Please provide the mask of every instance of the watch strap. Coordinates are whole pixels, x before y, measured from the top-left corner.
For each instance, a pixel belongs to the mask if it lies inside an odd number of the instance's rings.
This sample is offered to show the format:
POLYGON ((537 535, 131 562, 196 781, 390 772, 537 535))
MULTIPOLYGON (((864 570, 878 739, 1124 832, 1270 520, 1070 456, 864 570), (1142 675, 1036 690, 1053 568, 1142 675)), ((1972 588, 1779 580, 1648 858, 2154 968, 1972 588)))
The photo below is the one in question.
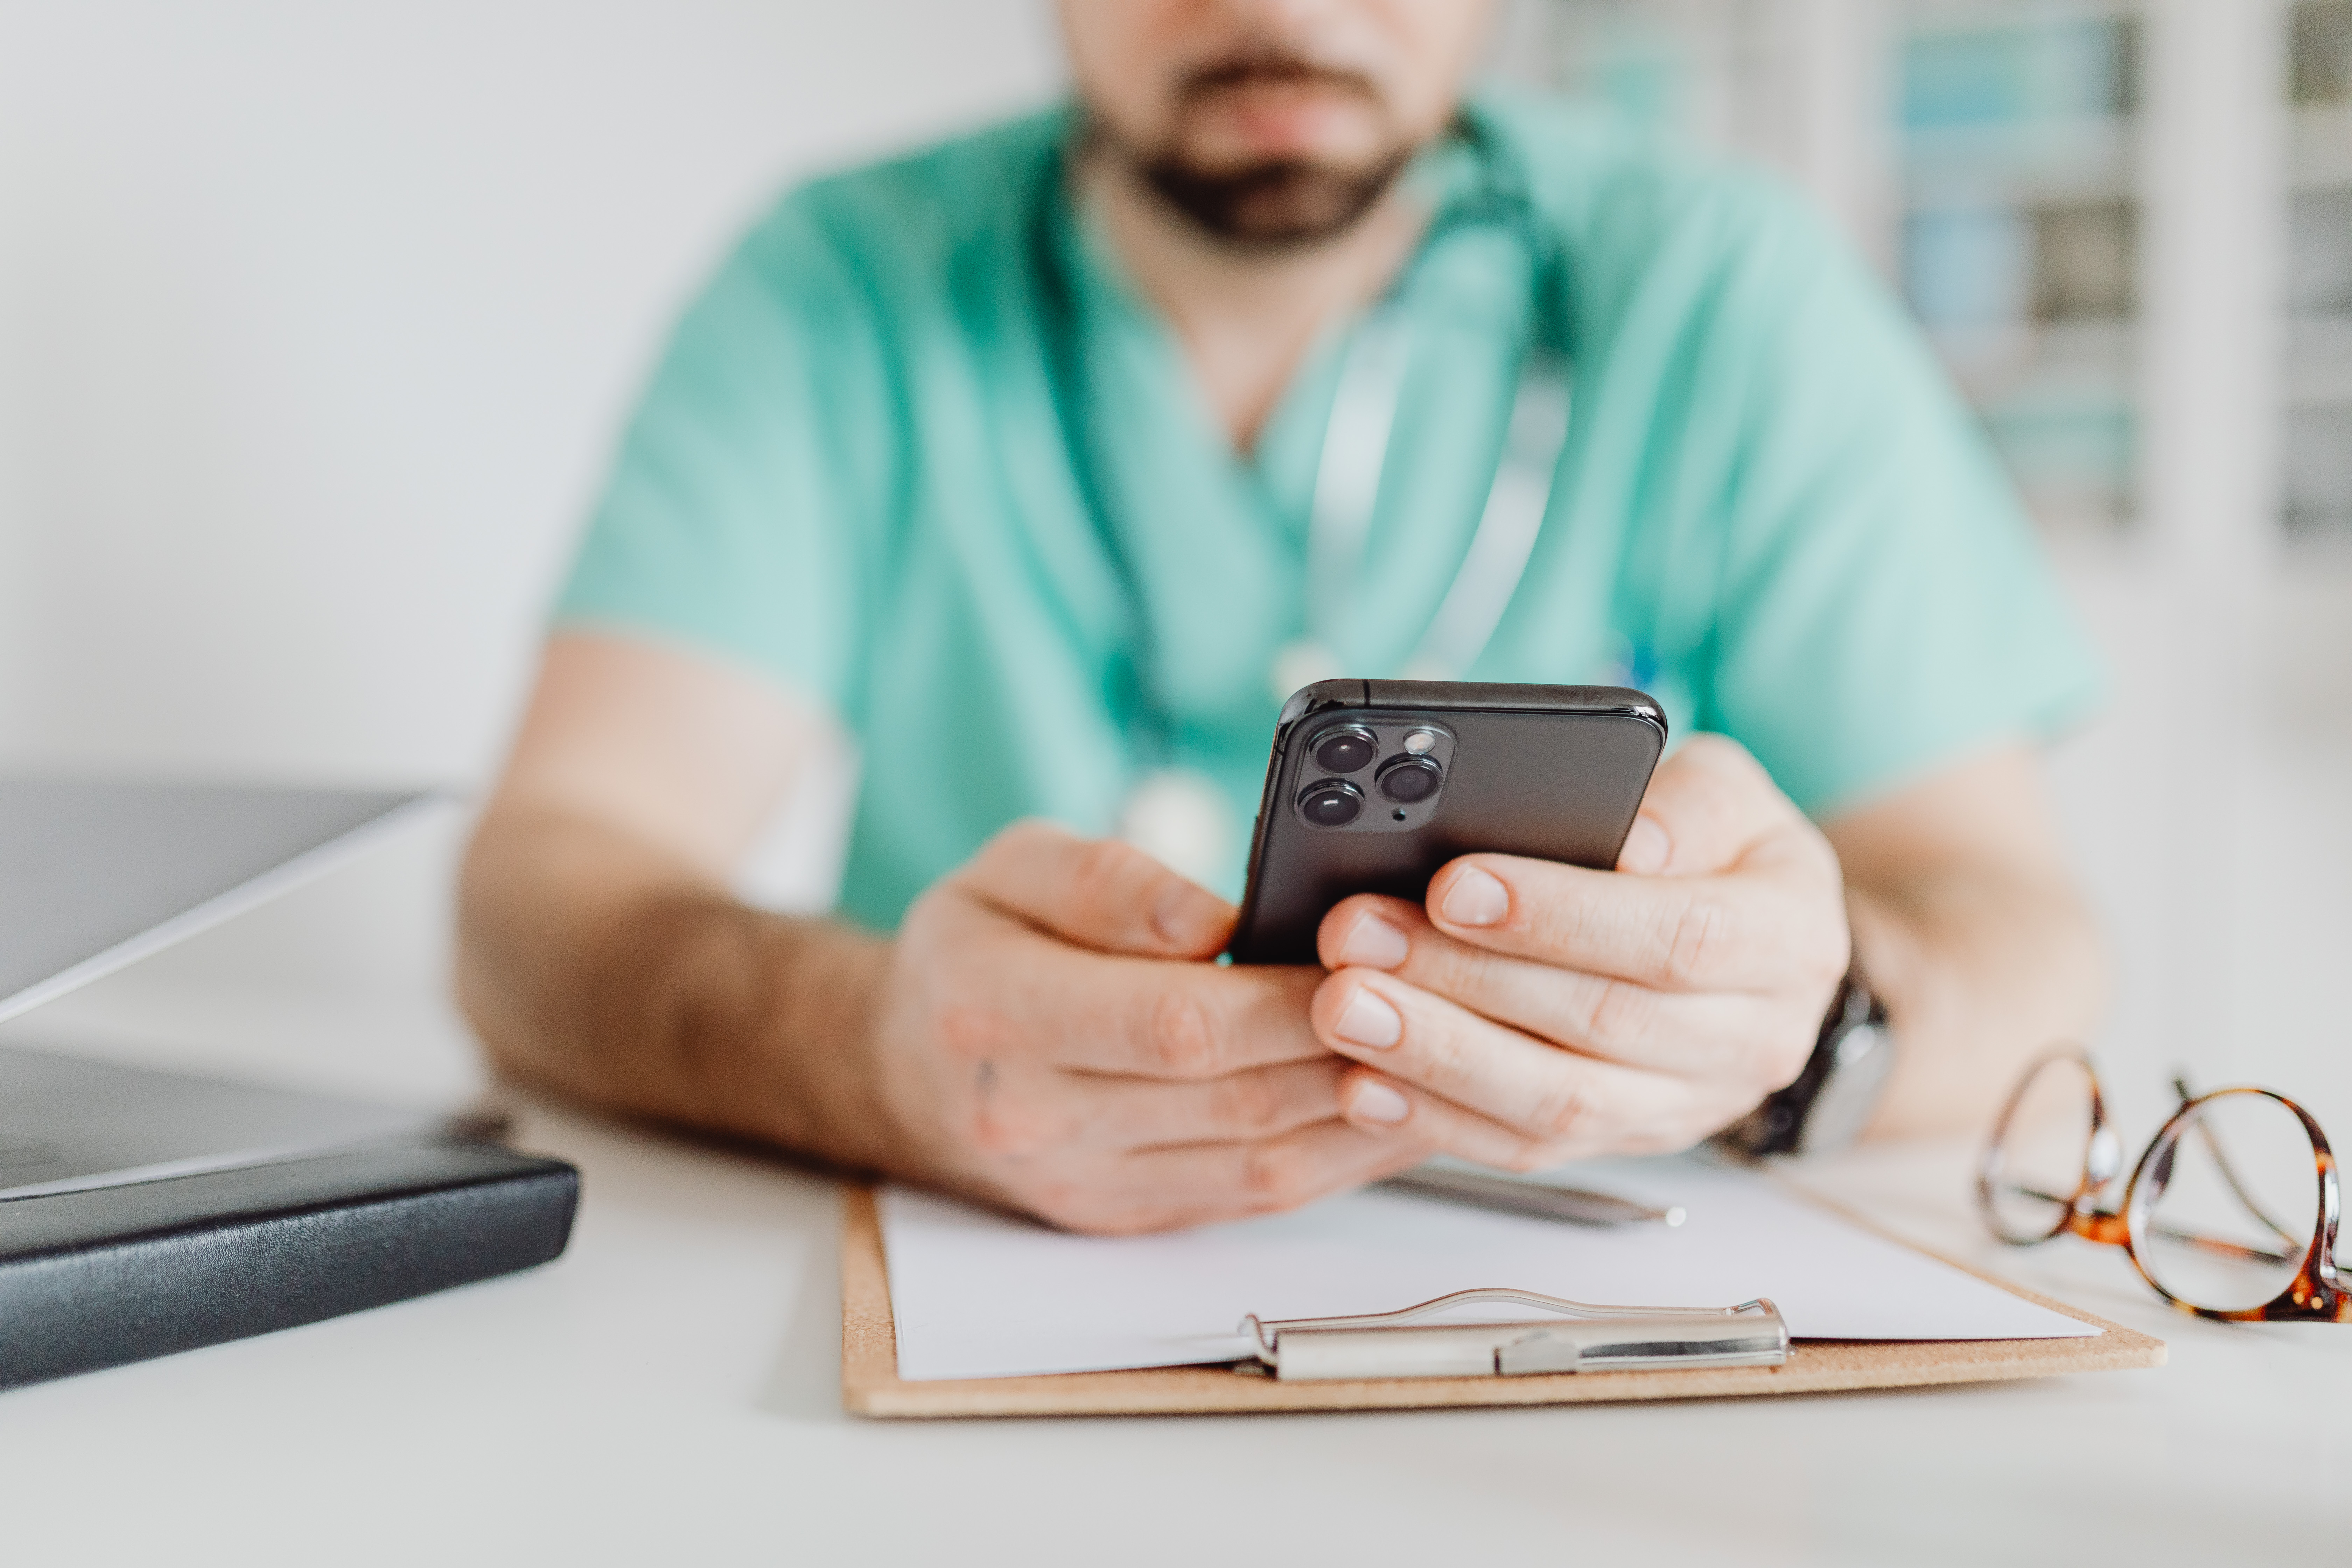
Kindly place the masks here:
POLYGON ((1717 1143, 1746 1156, 1822 1152, 1852 1142, 1867 1118, 1894 1059, 1885 1009, 1856 972, 1844 977, 1826 1013, 1811 1055, 1795 1081, 1766 1097, 1753 1110, 1716 1136, 1717 1143))

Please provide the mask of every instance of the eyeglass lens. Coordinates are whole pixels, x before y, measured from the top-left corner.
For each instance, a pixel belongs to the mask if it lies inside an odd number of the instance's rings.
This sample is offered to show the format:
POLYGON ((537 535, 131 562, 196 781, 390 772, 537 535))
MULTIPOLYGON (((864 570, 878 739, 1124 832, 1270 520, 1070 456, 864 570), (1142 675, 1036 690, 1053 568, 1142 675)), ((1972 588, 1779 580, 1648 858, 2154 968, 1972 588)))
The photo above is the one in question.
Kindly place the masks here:
POLYGON ((2000 1125, 1988 1163, 1983 1195, 1991 1226, 2005 1239, 2021 1243, 2046 1239, 2063 1229, 2075 1195, 2084 1183, 2091 1156, 2095 1092, 2089 1065, 2074 1057, 2054 1057, 2041 1063, 2021 1085, 2000 1125))
POLYGON ((2130 1207, 2134 1251, 2153 1281, 2183 1303, 2220 1310, 2250 1310, 2273 1302, 2291 1287, 2308 1252, 2319 1219, 2320 1194, 2315 1152, 2302 1121, 2284 1103, 2259 1092, 2241 1091, 2213 1095, 2171 1126, 2149 1152, 2130 1207))

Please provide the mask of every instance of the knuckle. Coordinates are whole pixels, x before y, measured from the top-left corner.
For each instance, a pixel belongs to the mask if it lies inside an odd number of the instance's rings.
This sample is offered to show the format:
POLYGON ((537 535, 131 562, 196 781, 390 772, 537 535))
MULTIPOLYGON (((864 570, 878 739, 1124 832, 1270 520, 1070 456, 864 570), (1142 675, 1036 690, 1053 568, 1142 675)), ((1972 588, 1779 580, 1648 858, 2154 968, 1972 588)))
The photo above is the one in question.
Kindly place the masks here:
POLYGON ((1410 961, 1412 982, 1423 988, 1460 1000, 1487 992, 1496 968, 1496 960, 1485 952, 1446 941, 1417 944, 1410 961))
POLYGON ((1240 1188, 1252 1207, 1259 1209, 1280 1209, 1294 1206, 1311 1194, 1311 1173, 1297 1151, 1277 1143, 1260 1143, 1246 1148, 1243 1152, 1240 1177, 1240 1188))
POLYGON ((1071 868, 1071 889, 1085 908, 1107 910, 1118 905, 1122 890, 1132 879, 1136 867, 1137 853, 1124 843, 1110 838, 1089 841, 1079 850, 1071 868))
POLYGON ((1605 943, 1619 935, 1629 922, 1626 912, 1605 897, 1590 897, 1571 892, 1568 896, 1536 903, 1526 917, 1524 930, 1540 949, 1555 957, 1586 952, 1596 943, 1605 943))
POLYGON ((1285 1103, 1279 1084, 1269 1071, 1253 1071, 1234 1074, 1215 1081, 1211 1088, 1210 1110, 1212 1124, 1220 1131, 1244 1134, 1261 1134, 1276 1130, 1281 1122, 1285 1103))
POLYGON ((1408 1016, 1405 1039, 1396 1051, 1409 1053, 1399 1058, 1401 1063, 1408 1065, 1412 1077, 1426 1089, 1452 1099, 1477 1082, 1477 1067, 1475 1051, 1460 1029, 1437 1019, 1420 1019, 1408 1016))
POLYGON ((1611 1055, 1634 1045, 1650 1036, 1655 1022, 1659 996, 1649 988, 1618 979, 1603 979, 1598 983, 1585 1022, 1588 1044, 1611 1055))
POLYGON ((967 1132, 971 1144, 982 1152, 1001 1156, 1016 1156, 1032 1152, 1039 1141, 1024 1118, 996 1103, 992 1099, 984 1099, 972 1108, 967 1132))
POLYGON ((1668 918, 1661 970, 1665 983, 1676 987, 1688 987, 1697 983, 1706 973, 1727 936, 1729 914, 1718 901, 1709 897, 1693 897, 1685 900, 1668 918))
POLYGON ((1587 1132, 1595 1110, 1588 1094, 1580 1085, 1566 1083, 1539 1096, 1531 1107, 1528 1123, 1546 1143, 1573 1142, 1587 1132))
POLYGON ((1201 1078, 1214 1075, 1221 1059, 1219 1032, 1208 1004, 1194 989, 1179 987, 1163 992, 1151 1005, 1147 1025, 1146 1047, 1151 1061, 1164 1072, 1178 1078, 1201 1078))
POLYGON ((1022 818, 1005 826, 990 837, 951 879, 971 881, 982 884, 1031 858, 1060 831, 1038 818, 1022 818))

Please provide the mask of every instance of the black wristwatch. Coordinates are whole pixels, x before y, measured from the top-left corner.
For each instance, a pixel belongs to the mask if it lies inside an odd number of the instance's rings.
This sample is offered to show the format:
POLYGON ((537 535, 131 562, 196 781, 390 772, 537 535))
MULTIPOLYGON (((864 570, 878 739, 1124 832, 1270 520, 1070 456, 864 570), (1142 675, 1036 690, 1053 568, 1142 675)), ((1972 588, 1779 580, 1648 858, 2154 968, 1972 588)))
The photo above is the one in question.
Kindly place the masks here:
POLYGON ((1796 1081, 1768 1097, 1747 1116, 1717 1135, 1717 1142, 1744 1156, 1817 1152, 1843 1147, 1855 1140, 1876 1103, 1896 1052, 1885 1009, 1855 971, 1844 979, 1826 1015, 1812 1054, 1796 1081))

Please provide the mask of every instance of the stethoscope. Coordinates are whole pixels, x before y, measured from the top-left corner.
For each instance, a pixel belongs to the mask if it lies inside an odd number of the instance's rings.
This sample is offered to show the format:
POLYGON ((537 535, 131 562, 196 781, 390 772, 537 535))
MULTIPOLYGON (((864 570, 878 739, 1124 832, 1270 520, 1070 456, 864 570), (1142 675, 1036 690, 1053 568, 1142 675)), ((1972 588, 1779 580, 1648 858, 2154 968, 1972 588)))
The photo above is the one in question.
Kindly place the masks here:
MULTIPOLYGON (((1521 362, 1502 453, 1469 544, 1423 634, 1395 674, 1410 679, 1461 679, 1488 646, 1524 577, 1550 504, 1569 430, 1571 387, 1562 331, 1548 316, 1562 297, 1563 261, 1543 233, 1514 163, 1466 117, 1459 131, 1483 156, 1488 177, 1479 199, 1440 209, 1419 249, 1426 257, 1439 238, 1457 228, 1499 224, 1527 246, 1535 263, 1535 329, 1521 362)), ((1179 869, 1204 879, 1222 868, 1231 840, 1229 809, 1214 784, 1175 763, 1175 720, 1153 676, 1148 601, 1110 518, 1085 395, 1075 296, 1053 226, 1055 190, 1039 193, 1034 243, 1048 317, 1046 337, 1054 399, 1082 495, 1124 595, 1132 632, 1125 683, 1141 766, 1120 815, 1119 832, 1179 869)), ((1309 501, 1304 634, 1281 647, 1270 663, 1267 681, 1277 701, 1316 680, 1350 673, 1336 649, 1375 512, 1410 359, 1411 333, 1400 300, 1402 279, 1357 324, 1342 359, 1309 501)), ((1047 179, 1063 178, 1062 159, 1049 160, 1047 179)))

